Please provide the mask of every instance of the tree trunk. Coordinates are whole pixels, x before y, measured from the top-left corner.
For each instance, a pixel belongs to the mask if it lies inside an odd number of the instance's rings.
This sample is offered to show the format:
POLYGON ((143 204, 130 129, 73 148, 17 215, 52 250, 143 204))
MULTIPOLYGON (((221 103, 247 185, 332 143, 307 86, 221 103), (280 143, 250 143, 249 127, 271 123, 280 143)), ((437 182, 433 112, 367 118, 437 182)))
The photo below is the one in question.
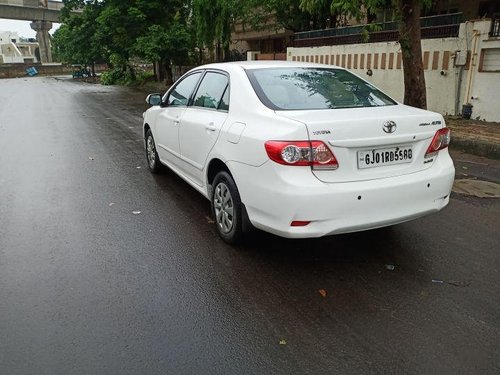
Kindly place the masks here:
POLYGON ((219 40, 216 45, 216 62, 222 62, 222 53, 221 44, 219 40))
POLYGON ((167 83, 165 82, 169 79, 168 74, 169 67, 170 63, 169 64, 169 59, 165 58, 163 58, 154 63, 154 70, 156 77, 157 82, 162 82, 167 83))
POLYGON ((404 76, 404 104, 420 108, 426 109, 426 89, 423 64, 422 59, 421 40, 420 17, 420 7, 421 5, 419 0, 397 0, 398 8, 400 12, 401 21, 400 19, 399 42, 401 47, 404 76))
POLYGON ((168 60, 162 65, 164 67, 165 77, 165 83, 167 86, 171 86, 173 83, 173 76, 172 67, 170 63, 170 60, 166 59, 168 60))
POLYGON ((155 61, 153 64, 153 67, 155 78, 157 82, 161 82, 160 66, 160 62, 159 61, 155 61))
POLYGON ((157 82, 162 82, 167 79, 167 75, 166 71, 167 71, 168 58, 165 62, 165 59, 161 59, 160 61, 156 61, 154 64, 154 71, 156 78, 157 82))

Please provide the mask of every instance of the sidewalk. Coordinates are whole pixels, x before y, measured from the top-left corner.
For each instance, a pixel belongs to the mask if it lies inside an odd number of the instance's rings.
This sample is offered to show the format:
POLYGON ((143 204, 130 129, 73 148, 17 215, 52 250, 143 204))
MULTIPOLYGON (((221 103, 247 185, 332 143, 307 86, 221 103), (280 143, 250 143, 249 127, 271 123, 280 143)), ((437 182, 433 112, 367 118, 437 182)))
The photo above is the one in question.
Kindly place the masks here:
POLYGON ((451 141, 450 148, 456 150, 479 156, 483 156, 492 159, 500 159, 500 123, 480 121, 481 120, 466 120, 456 116, 449 116, 445 118, 446 124, 451 130, 451 141))

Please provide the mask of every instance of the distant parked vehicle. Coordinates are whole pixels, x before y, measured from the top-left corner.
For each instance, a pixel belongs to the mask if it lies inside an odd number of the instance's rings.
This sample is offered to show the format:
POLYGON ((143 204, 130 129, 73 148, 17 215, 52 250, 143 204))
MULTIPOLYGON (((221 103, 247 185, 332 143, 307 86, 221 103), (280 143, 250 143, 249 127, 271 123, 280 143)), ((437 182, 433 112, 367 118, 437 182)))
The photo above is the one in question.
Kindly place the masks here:
POLYGON ((144 114, 144 134, 147 162, 150 170, 155 174, 163 163, 210 200, 217 230, 225 242, 234 243, 242 239, 244 228, 251 225, 283 237, 298 238, 313 237, 371 229, 401 223, 439 211, 448 204, 454 177, 454 167, 447 148, 450 141, 450 132, 440 114, 400 104, 366 81, 342 68, 328 65, 290 62, 237 62, 201 66, 186 73, 165 95, 151 94, 146 100, 152 106, 144 114))
POLYGON ((79 64, 73 64, 72 67, 72 77, 74 78, 78 78, 91 77, 91 73, 89 69, 85 66, 83 66, 79 64))

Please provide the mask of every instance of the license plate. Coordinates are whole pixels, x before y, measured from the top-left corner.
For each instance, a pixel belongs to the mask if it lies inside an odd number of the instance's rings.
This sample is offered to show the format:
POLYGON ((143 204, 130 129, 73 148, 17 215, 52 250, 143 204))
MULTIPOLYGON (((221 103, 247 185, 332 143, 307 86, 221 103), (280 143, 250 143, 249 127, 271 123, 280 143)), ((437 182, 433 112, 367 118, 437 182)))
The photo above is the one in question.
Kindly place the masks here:
POLYGON ((411 146, 402 146, 398 147, 395 147, 358 151, 358 169, 362 169, 382 166, 409 163, 413 160, 413 151, 411 146))

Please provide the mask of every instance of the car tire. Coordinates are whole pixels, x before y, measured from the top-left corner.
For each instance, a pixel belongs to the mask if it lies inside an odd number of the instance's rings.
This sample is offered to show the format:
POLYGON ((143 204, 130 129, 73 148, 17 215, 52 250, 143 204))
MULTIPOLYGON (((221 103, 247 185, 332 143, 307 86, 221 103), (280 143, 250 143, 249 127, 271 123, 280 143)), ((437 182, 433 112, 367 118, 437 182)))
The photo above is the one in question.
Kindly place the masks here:
POLYGON ((156 148, 156 146, 151 130, 147 130, 145 138, 145 145, 146 159, 149 170, 153 173, 159 173, 161 170, 161 164, 156 148))
POLYGON ((211 206, 216 228, 221 238, 226 242, 230 244, 235 244, 240 243, 243 239, 242 205, 239 193, 233 178, 229 173, 222 171, 216 175, 214 179, 211 200, 211 206))

